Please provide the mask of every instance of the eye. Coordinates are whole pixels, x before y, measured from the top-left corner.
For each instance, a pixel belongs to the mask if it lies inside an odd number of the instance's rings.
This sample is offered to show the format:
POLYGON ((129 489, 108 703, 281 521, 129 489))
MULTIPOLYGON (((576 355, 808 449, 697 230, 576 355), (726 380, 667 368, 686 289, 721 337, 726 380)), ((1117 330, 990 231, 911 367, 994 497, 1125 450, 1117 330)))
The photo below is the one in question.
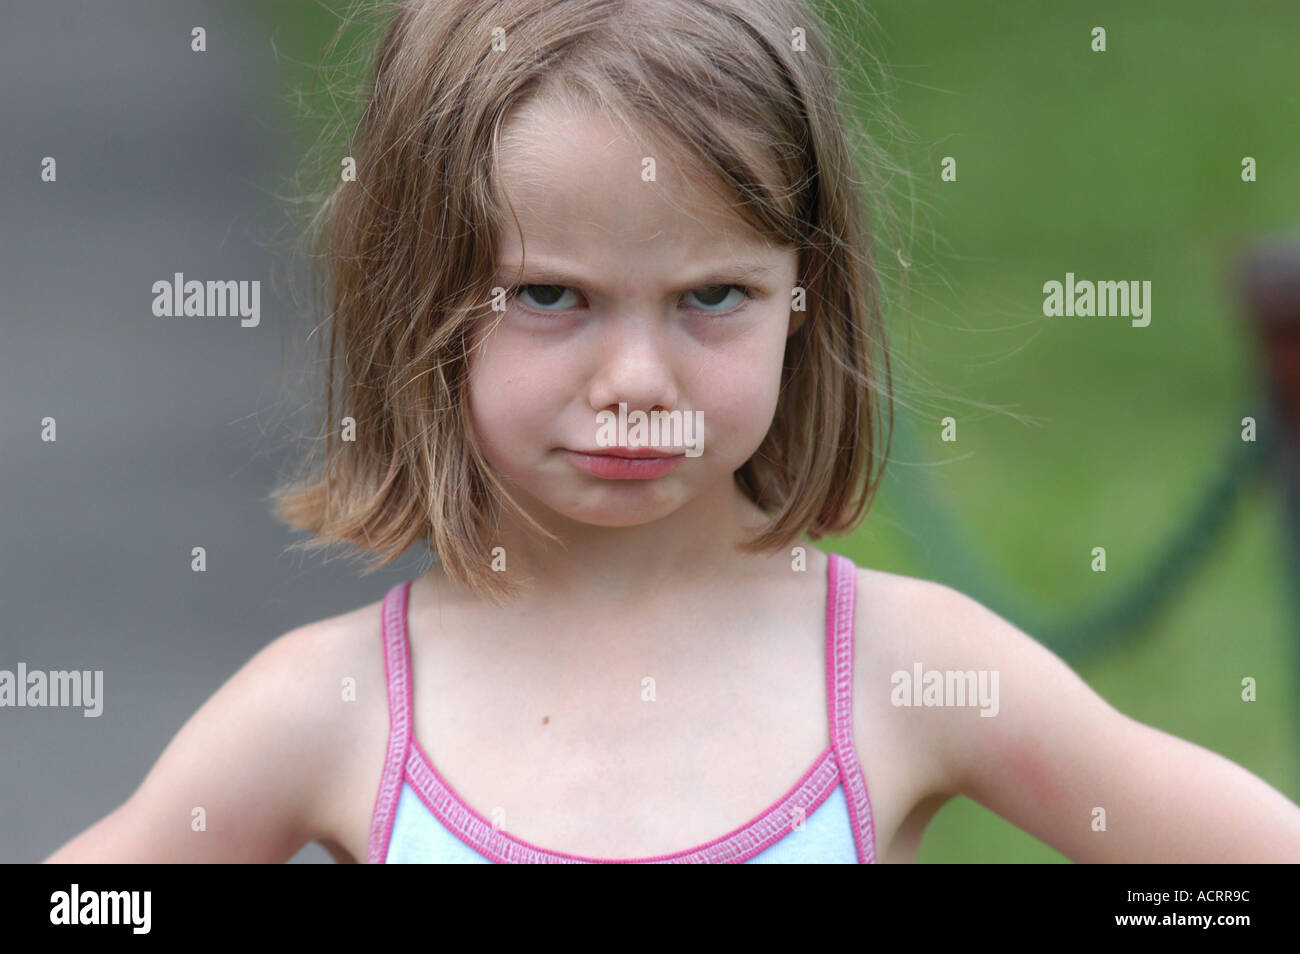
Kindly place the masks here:
POLYGON ((534 301, 524 301, 525 306, 531 309, 539 311, 560 311, 572 306, 563 304, 564 296, 573 293, 572 289, 559 285, 521 285, 515 290, 521 297, 526 295, 534 301))
POLYGON ((723 312, 733 309, 749 296, 749 288, 739 285, 724 284, 720 285, 705 286, 689 291, 686 296, 693 296, 703 304, 700 310, 708 312, 723 312), (732 292, 739 294, 737 298, 731 299, 732 292))
MULTIPOLYGON (((527 309, 540 312, 561 312, 577 303, 573 299, 566 300, 566 295, 578 298, 577 293, 571 287, 559 285, 527 284, 517 286, 513 291, 527 309)), ((698 304, 687 303, 688 307, 708 313, 724 313, 735 309, 742 301, 750 296, 750 290, 746 286, 731 284, 700 286, 687 292, 685 297, 694 297, 698 304)))

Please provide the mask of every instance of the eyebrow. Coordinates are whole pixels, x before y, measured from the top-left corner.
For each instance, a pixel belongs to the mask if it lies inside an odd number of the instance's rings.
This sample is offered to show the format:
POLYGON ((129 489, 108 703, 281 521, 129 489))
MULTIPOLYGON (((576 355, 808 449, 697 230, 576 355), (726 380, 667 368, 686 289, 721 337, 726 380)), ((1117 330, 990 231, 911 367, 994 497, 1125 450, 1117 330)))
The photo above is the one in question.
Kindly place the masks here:
MULTIPOLYGON (((687 289, 737 282, 760 284, 773 278, 774 269, 751 260, 716 264, 703 268, 681 283, 680 288, 687 289)), ((522 269, 522 275, 528 278, 527 284, 543 284, 602 290, 598 282, 589 281, 559 265, 543 262, 526 262, 522 269)), ((500 275, 512 277, 520 271, 520 263, 512 261, 501 264, 498 270, 500 275)))

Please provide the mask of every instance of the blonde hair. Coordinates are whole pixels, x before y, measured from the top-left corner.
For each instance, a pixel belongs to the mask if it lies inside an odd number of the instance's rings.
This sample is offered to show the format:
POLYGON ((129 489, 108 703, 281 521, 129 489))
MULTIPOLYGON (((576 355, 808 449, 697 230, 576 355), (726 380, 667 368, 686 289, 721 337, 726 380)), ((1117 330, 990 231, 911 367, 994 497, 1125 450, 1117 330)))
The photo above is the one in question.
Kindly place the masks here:
POLYGON ((358 180, 338 182, 319 206, 309 231, 328 276, 329 346, 322 427, 303 473, 270 495, 280 519, 313 535, 294 549, 346 542, 377 554, 365 573, 380 568, 423 538, 450 576, 492 600, 515 594, 517 585, 489 568, 503 501, 541 533, 550 535, 523 514, 479 451, 467 409, 468 350, 495 283, 498 229, 511 218, 497 191, 497 151, 503 127, 520 105, 546 95, 582 103, 632 130, 653 130, 677 144, 747 225, 777 246, 799 248, 799 285, 806 291, 807 315, 787 344, 778 408, 762 445, 735 475, 738 485, 772 520, 741 547, 746 552, 775 551, 800 537, 849 531, 863 519, 883 475, 881 399, 893 417, 892 386, 872 232, 857 172, 885 189, 871 143, 840 105, 844 93, 825 41, 827 27, 799 0, 408 0, 380 8, 392 17, 379 45, 366 103, 351 144, 358 180), (355 419, 355 440, 338 439, 343 416, 355 419), (867 160, 859 169, 849 130, 867 160))

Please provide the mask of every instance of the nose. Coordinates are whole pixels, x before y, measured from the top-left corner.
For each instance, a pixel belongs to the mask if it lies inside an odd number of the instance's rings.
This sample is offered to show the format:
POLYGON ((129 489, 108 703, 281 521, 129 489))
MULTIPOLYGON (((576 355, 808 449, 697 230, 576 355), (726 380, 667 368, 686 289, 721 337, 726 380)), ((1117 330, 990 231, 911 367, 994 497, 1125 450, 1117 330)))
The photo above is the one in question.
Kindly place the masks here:
POLYGON ((619 403, 626 403, 629 411, 673 410, 679 398, 668 330, 659 322, 643 317, 621 317, 608 323, 601 345, 600 364, 588 387, 588 402, 594 411, 610 410, 617 413, 619 403))

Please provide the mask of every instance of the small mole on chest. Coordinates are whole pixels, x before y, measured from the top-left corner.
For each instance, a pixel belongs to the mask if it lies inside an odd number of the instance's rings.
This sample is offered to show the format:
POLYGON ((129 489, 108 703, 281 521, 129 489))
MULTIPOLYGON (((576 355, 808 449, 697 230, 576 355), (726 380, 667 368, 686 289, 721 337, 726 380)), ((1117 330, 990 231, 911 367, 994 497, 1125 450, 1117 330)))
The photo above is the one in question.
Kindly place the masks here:
POLYGON ((542 720, 542 724, 544 724, 544 725, 549 723, 549 716, 544 716, 542 720))

